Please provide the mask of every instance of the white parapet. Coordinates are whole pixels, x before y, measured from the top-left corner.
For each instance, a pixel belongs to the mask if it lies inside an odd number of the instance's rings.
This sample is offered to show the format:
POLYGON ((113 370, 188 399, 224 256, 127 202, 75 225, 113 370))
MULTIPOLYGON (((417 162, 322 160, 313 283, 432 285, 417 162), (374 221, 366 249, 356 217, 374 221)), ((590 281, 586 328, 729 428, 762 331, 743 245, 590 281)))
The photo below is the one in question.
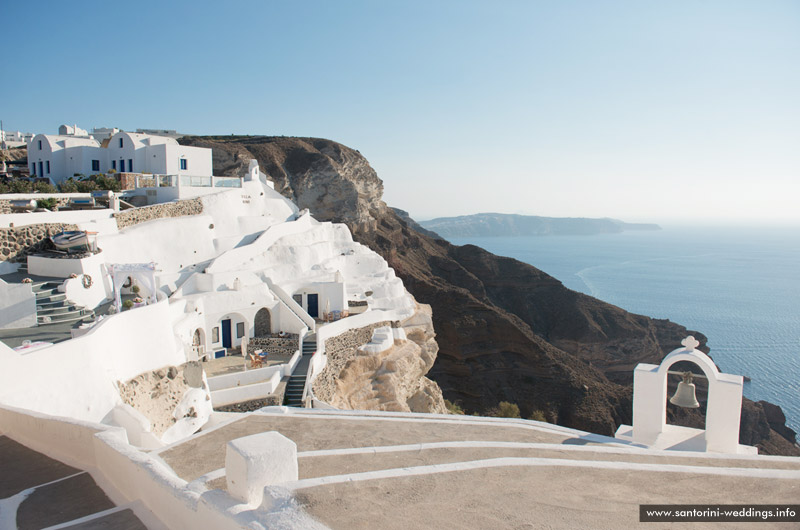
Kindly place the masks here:
POLYGON ((251 505, 257 505, 262 502, 264 487, 297 480, 298 474, 297 448, 294 442, 277 432, 272 431, 239 438, 228 442, 225 465, 228 491, 234 498, 251 505))

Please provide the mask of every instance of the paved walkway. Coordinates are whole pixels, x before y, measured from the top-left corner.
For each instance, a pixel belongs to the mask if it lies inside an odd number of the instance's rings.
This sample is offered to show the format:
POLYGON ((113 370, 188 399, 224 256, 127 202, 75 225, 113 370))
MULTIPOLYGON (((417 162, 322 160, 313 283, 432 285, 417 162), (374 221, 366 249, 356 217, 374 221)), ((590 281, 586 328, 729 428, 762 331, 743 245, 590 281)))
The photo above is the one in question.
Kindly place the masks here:
POLYGON ((28 448, 5 436, 0 435, 0 460, 2 467, 0 474, 0 529, 37 530, 57 525, 74 530, 118 529, 123 530, 146 530, 146 526, 140 521, 129 507, 117 507, 96 483, 89 473, 67 465, 28 448))

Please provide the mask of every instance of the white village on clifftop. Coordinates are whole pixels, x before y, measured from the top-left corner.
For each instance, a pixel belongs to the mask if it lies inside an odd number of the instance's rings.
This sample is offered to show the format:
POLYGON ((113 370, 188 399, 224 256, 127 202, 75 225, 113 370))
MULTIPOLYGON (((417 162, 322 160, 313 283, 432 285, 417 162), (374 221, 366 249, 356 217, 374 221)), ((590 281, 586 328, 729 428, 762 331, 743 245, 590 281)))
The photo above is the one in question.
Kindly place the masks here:
POLYGON ((641 364, 634 368, 633 426, 622 425, 613 438, 538 421, 448 414, 438 386, 425 377, 437 354, 430 307, 415 300, 382 257, 354 240, 346 225, 319 221, 276 191, 271 178, 251 159, 246 176, 213 175, 211 149, 179 145, 176 131, 85 130, 64 125, 58 135, 3 133, 3 139, 26 141, 29 177, 57 185, 88 174, 116 180, 121 192, 0 194, 0 528, 249 529, 282 528, 629 528, 640 523, 639 505, 715 504, 722 490, 728 503, 796 504, 800 498, 800 458, 758 455, 755 448, 738 444, 743 377, 721 373, 690 336, 659 365, 641 364), (707 380, 706 429, 671 426, 666 419, 667 379, 683 377, 672 403, 695 408, 693 377, 707 380), (344 365, 359 367, 360 380, 337 379, 344 365), (698 367, 691 376, 673 366, 686 361, 698 367), (371 410, 353 410, 353 403, 366 403, 371 410))

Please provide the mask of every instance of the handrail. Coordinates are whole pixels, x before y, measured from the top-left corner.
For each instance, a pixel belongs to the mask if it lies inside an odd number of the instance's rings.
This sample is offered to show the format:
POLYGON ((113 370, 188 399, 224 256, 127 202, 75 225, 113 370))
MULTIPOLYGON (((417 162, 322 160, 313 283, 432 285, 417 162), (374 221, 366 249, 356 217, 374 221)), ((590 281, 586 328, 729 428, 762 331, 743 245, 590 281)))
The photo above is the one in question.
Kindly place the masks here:
POLYGON ((282 302, 299 318, 306 324, 311 332, 316 332, 316 321, 293 299, 281 288, 277 285, 273 283, 269 277, 265 277, 265 281, 270 291, 277 295, 278 299, 282 302))

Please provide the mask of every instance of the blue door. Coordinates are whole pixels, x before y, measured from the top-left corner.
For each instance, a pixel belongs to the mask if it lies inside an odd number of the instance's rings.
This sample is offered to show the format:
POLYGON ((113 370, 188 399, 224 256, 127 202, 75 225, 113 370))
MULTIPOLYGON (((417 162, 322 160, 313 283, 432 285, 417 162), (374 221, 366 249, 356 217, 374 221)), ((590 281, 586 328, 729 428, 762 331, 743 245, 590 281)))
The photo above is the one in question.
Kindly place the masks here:
POLYGON ((232 348, 231 335, 231 319, 226 319, 221 322, 222 332, 222 339, 223 347, 228 348, 232 348))
POLYGON ((308 309, 308 313, 311 317, 316 318, 318 317, 318 294, 308 294, 307 297, 308 309))

